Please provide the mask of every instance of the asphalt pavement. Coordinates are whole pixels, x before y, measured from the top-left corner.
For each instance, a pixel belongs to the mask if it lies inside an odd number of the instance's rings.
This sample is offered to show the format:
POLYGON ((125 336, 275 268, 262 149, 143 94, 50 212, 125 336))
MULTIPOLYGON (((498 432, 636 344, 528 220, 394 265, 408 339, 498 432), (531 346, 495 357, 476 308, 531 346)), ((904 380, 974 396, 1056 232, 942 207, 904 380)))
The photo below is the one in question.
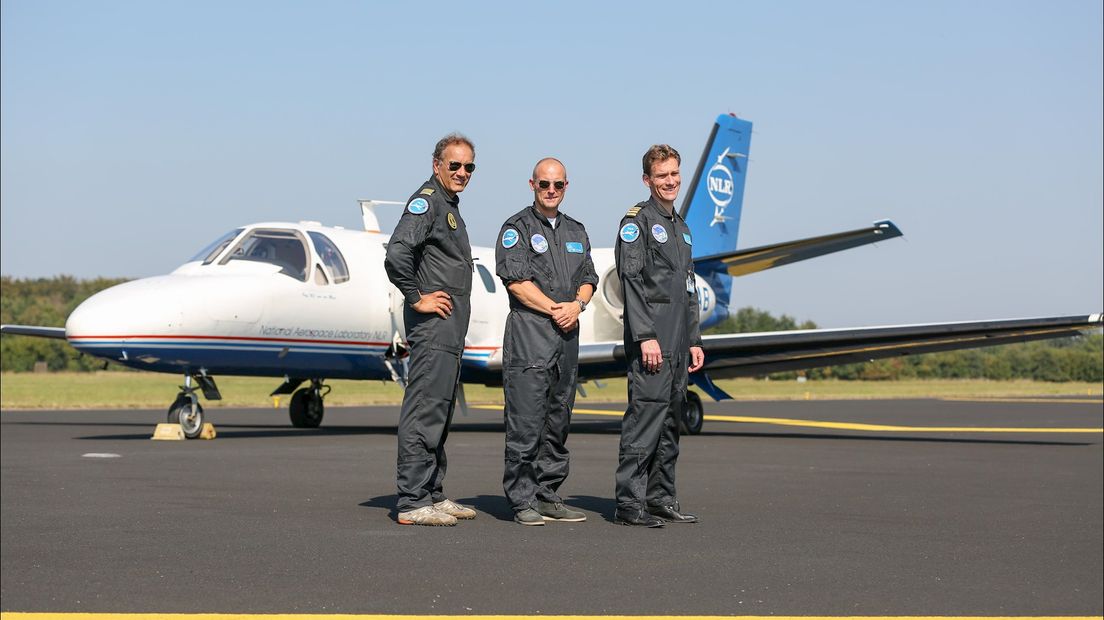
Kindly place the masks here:
POLYGON ((320 430, 292 429, 282 409, 208 409, 219 436, 214 441, 149 441, 163 411, 3 411, 0 415, 0 610, 35 612, 526 614, 946 615, 1101 615, 1104 610, 1104 451, 1101 443, 1104 408, 1099 399, 1045 399, 1038 402, 869 401, 710 403, 707 413, 746 421, 707 420, 702 434, 683 438, 678 472, 680 501, 703 522, 651 530, 612 524, 619 418, 599 415, 620 405, 579 407, 569 442, 572 473, 560 493, 589 517, 585 523, 519 527, 501 493, 503 434, 500 411, 477 409, 456 420, 448 441, 447 493, 480 512, 477 519, 449 528, 400 526, 393 520, 396 407, 330 408, 320 430))

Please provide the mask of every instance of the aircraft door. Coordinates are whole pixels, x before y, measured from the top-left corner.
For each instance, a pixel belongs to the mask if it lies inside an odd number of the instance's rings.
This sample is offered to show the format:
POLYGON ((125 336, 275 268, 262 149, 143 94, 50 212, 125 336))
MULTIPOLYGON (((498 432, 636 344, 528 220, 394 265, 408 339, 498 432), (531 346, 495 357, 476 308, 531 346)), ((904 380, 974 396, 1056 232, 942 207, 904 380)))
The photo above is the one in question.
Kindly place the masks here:
POLYGON ((408 373, 408 351, 406 346, 404 313, 405 299, 401 293, 396 288, 391 287, 389 293, 389 309, 391 328, 390 346, 385 354, 385 362, 394 380, 405 389, 408 373))

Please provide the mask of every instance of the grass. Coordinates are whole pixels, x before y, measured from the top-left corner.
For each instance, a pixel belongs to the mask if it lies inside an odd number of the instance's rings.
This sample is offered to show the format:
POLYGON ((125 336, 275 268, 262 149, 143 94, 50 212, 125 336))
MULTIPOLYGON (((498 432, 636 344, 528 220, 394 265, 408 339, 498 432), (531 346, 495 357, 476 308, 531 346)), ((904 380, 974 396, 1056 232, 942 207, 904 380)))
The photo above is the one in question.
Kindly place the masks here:
MULTIPOLYGON (((824 381, 808 382, 737 379, 718 381, 719 385, 738 400, 828 400, 851 399, 938 398, 1020 398, 1038 396, 1071 396, 1101 398, 1104 385, 1089 383, 1052 383, 1029 381, 947 380, 915 380, 878 382, 824 381)), ((177 392, 181 376, 136 372, 74 373, 5 373, 0 376, 0 409, 73 409, 134 408, 167 409, 177 392)), ((216 379, 223 397, 223 401, 204 401, 204 407, 286 407, 289 396, 272 397, 268 394, 280 384, 276 378, 220 377, 216 379)), ((378 405, 399 404, 403 391, 395 384, 376 381, 333 380, 326 383, 333 389, 326 399, 327 406, 378 405)), ((603 381, 604 388, 599 389, 592 383, 583 385, 589 396, 577 398, 577 403, 625 402, 625 379, 603 381)), ((502 404, 502 388, 468 385, 464 392, 469 403, 502 404)))

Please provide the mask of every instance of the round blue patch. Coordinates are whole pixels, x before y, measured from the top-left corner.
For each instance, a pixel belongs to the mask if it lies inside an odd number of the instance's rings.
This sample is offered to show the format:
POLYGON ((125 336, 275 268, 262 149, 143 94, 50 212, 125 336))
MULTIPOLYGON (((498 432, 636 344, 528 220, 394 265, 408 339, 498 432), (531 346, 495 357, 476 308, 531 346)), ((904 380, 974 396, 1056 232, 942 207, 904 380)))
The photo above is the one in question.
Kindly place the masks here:
POLYGON ((418 215, 423 214, 428 210, 429 206, 427 201, 422 198, 416 198, 408 203, 407 209, 410 213, 418 215))
POLYGON ((640 227, 633 223, 625 223, 620 230, 619 235, 622 241, 629 243, 633 242, 640 236, 640 227))
POLYGON ((666 230, 661 224, 656 224, 651 227, 651 232, 653 236, 657 241, 661 243, 665 243, 668 239, 668 234, 666 230))
POLYGON ((548 243, 545 237, 538 233, 531 236, 531 245, 534 250, 539 253, 545 253, 548 249, 548 243))
POLYGON ((507 249, 514 247, 517 243, 519 239, 519 235, 517 231, 513 229, 508 229, 503 232, 501 239, 501 246, 507 249))

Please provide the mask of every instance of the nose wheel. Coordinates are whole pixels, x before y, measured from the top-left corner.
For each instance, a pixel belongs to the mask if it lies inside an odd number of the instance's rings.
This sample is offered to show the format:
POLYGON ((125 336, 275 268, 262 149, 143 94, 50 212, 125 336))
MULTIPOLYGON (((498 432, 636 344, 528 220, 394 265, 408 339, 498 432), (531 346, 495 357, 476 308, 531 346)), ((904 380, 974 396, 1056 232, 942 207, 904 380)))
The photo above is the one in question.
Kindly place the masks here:
POLYGON ((298 428, 318 428, 324 416, 324 397, 330 390, 329 386, 323 385, 321 380, 311 380, 311 387, 299 389, 293 395, 289 407, 289 414, 292 425, 298 428))
POLYGON ((168 410, 167 421, 174 424, 179 424, 186 438, 193 439, 199 437, 203 429, 204 417, 203 409, 194 393, 182 392, 177 397, 168 410))

